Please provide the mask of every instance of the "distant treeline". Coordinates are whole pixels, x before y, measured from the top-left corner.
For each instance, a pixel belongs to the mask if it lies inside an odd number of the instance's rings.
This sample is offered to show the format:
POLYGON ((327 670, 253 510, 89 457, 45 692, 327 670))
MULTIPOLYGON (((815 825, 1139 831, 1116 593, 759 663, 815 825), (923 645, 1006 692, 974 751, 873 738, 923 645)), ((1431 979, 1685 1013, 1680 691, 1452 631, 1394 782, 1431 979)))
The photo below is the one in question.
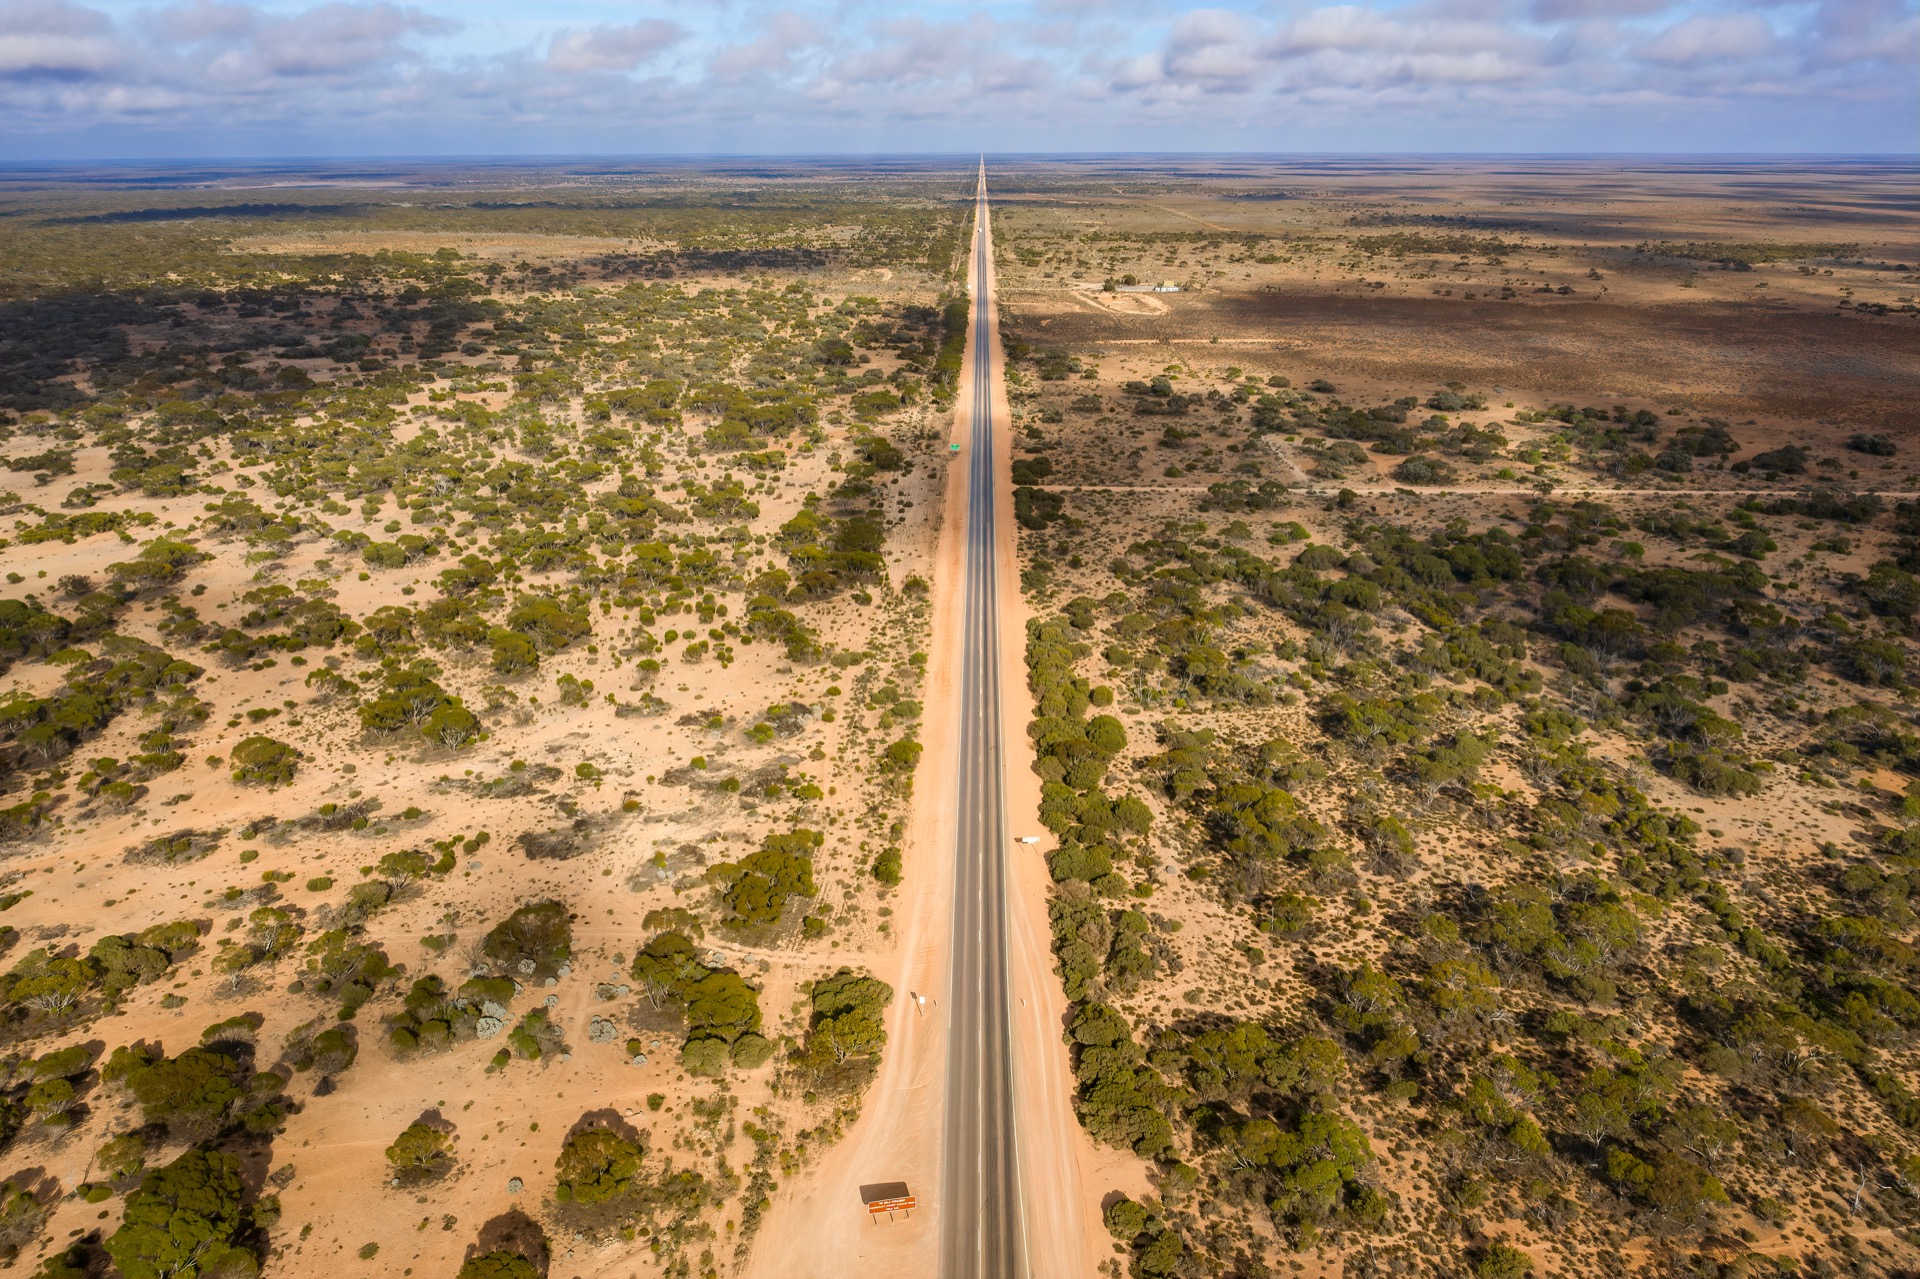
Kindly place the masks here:
POLYGON ((1851 257, 1858 254, 1860 247, 1857 243, 1694 242, 1643 242, 1635 248, 1638 252, 1695 260, 1719 262, 1737 262, 1753 265, 1771 262, 1819 258, 1851 257))

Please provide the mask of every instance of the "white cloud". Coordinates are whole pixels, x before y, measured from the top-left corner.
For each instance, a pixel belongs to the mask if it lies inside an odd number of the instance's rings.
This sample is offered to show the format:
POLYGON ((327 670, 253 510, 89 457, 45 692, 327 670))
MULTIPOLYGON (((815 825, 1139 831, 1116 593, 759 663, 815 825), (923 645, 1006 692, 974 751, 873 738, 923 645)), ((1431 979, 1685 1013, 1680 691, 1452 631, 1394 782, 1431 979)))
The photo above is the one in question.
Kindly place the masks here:
POLYGON ((1804 51, 1808 66, 1826 68, 1888 64, 1910 76, 1920 63, 1920 7, 1900 0, 1822 0, 1812 23, 1817 42, 1804 51))
POLYGON ((1538 22, 1550 23, 1591 18, 1634 18, 1658 14, 1673 8, 1677 0, 1533 0, 1528 12, 1538 22))
POLYGON ((1755 14, 1701 15, 1687 17, 1660 32, 1640 48, 1640 56, 1651 62, 1674 67, 1690 67, 1747 60, 1773 51, 1777 43, 1774 31, 1764 19, 1755 14))
POLYGON ((0 35, 81 37, 102 34, 112 29, 111 21, 104 13, 62 0, 4 0, 0 5, 0 35))
POLYGON ((1174 24, 1166 48, 1164 67, 1167 80, 1215 91, 1245 91, 1265 66, 1257 51, 1258 38, 1241 15, 1225 9, 1202 9, 1185 14, 1174 24))
POLYGON ((386 3, 374 4, 331 3, 310 9, 289 18, 259 24, 253 42, 258 68, 274 76, 336 76, 412 60, 419 55, 403 42, 406 36, 440 34, 451 30, 453 24, 416 8, 386 3))
POLYGON ((563 74, 629 71, 652 59, 686 38, 687 30, 676 23, 663 20, 644 20, 625 25, 603 25, 585 29, 567 29, 554 33, 545 62, 547 69, 563 74))
POLYGON ((196 0, 195 3, 169 6, 148 16, 146 23, 164 42, 187 45, 210 41, 230 41, 245 38, 263 15, 251 5, 231 3, 213 3, 208 0, 196 0))
POLYGON ((769 15, 762 32, 756 39, 743 43, 727 45, 718 50, 709 63, 710 69, 717 76, 731 78, 758 74, 785 75, 794 68, 796 57, 820 44, 820 30, 805 16, 790 10, 781 10, 769 15))
POLYGON ((100 76, 114 68, 121 60, 110 19, 100 12, 58 0, 8 0, 0 5, 0 78, 16 80, 77 80, 100 76))
POLYGON ((192 140, 210 131, 249 134, 253 154, 316 137, 339 149, 448 146, 457 150, 961 148, 1017 138, 1021 148, 1303 146, 1311 135, 1388 148, 1429 145, 1471 149, 1737 144, 1770 147, 1824 136, 1843 146, 1911 146, 1911 119, 1920 112, 1920 0, 1210 0, 976 0, 924 10, 892 0, 730 0, 724 4, 630 4, 631 22, 563 27, 495 0, 93 0, 0 0, 0 155, 32 153, 41 137, 86 135, 107 154, 132 154, 149 129, 192 140))

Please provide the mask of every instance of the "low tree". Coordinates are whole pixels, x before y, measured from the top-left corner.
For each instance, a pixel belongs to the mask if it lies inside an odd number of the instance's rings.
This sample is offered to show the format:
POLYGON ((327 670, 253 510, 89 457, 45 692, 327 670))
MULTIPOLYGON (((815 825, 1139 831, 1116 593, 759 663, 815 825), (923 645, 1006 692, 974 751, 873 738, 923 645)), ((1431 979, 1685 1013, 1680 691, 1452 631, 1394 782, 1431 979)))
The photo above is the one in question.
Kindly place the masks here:
POLYGON ((0 1184, 0 1256, 9 1265, 25 1249, 38 1240, 45 1227, 49 1211, 30 1190, 9 1181, 0 1184))
POLYGON ((811 995, 813 1012, 807 1039, 799 1057, 802 1064, 817 1075, 826 1074, 855 1058, 877 1056, 885 1044, 884 1010, 894 994, 889 984, 843 967, 838 972, 815 983, 811 995))
POLYGON ((529 976, 538 980, 557 975, 559 967, 568 961, 571 951, 570 922, 566 906, 558 901, 548 900, 527 904, 517 909, 487 934, 482 944, 483 953, 515 976, 529 976))
POLYGON ((1474 1279, 1522 1279, 1533 1272, 1533 1261, 1529 1254, 1505 1242, 1495 1242, 1490 1244, 1481 1252, 1473 1270, 1474 1279))
POLYGON ((516 1252, 502 1249, 497 1249, 475 1255, 464 1262, 457 1273, 456 1279, 541 1279, 540 1270, 533 1262, 516 1252))
POLYGON ((278 1128, 287 1110, 281 1093, 287 1080, 271 1072, 252 1073, 237 1054, 223 1048, 193 1047, 170 1059, 160 1049, 118 1048, 100 1071, 104 1082, 123 1084, 141 1104, 145 1123, 164 1124, 173 1136, 192 1141, 206 1140, 235 1126, 256 1133, 270 1132, 278 1128))
POLYGON ((422 1121, 416 1121, 408 1126, 385 1151, 385 1157, 394 1170, 396 1179, 400 1184, 413 1185, 440 1178, 453 1167, 452 1133, 422 1121))
POLYGON ((236 744, 230 752, 233 780, 245 784, 277 785, 289 782, 294 778, 299 752, 293 747, 263 734, 247 738, 236 744))
POLYGON ((778 923, 792 898, 815 895, 811 850, 824 842, 822 832, 797 830, 788 833, 767 835, 761 848, 738 863, 717 863, 708 873, 725 885, 724 899, 733 917, 727 922, 737 927, 767 927, 778 923))
POLYGON ((102 1267, 97 1245, 81 1241, 46 1258, 34 1274, 33 1279, 96 1279, 102 1267))
POLYGON ((106 1250, 125 1279, 187 1279, 192 1276, 251 1275, 257 1271, 257 1258, 237 1242, 244 1223, 242 1178, 239 1160, 229 1153, 193 1148, 166 1166, 148 1172, 127 1199, 122 1225, 105 1241, 106 1250))
POLYGON ((571 1203, 583 1207, 596 1207, 624 1197, 631 1191, 646 1153, 644 1136, 636 1141, 608 1127, 595 1125, 579 1129, 569 1135, 556 1162, 557 1177, 556 1198, 563 1204, 571 1203))
POLYGON ((676 1007, 685 1015, 689 1033, 681 1054, 682 1064, 692 1073, 711 1076, 721 1073, 730 1060, 748 1069, 764 1062, 760 1041, 761 1014, 756 991, 735 972, 710 968, 699 960, 692 942, 682 933, 671 931, 656 935, 634 959, 631 972, 655 1007, 676 1007))

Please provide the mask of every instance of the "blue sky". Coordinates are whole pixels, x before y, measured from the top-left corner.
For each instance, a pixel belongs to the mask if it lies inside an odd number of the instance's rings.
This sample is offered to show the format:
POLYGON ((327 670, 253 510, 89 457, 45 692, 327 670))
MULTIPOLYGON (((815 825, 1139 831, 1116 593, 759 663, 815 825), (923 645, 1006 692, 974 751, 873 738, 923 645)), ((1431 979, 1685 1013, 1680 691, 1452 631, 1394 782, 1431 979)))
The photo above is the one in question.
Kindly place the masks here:
POLYGON ((560 0, 139 3, 134 0, 0 0, 0 159, 297 155, 817 153, 997 151, 1912 152, 1920 140, 1920 0, 1375 0, 1189 4, 1176 0, 991 0, 945 3, 560 0))

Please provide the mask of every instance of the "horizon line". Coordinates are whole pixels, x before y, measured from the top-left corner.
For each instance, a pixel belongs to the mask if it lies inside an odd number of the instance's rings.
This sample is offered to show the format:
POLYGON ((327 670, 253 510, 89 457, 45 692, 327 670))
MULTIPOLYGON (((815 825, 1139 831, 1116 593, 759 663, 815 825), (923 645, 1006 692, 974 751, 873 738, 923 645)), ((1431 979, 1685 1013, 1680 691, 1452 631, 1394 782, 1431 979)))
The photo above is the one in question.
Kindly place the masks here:
POLYGON ((1304 158, 1746 160, 1878 160, 1920 162, 1920 149, 1909 151, 1625 150, 1501 151, 1334 149, 1277 151, 1253 150, 1106 150, 985 152, 972 150, 736 152, 508 152, 342 153, 226 155, 128 156, 88 158, 0 158, 0 169, 146 165, 151 166, 328 163, 505 163, 757 161, 934 160, 968 161, 1087 160, 1121 158, 1242 158, 1265 159, 1304 158))

